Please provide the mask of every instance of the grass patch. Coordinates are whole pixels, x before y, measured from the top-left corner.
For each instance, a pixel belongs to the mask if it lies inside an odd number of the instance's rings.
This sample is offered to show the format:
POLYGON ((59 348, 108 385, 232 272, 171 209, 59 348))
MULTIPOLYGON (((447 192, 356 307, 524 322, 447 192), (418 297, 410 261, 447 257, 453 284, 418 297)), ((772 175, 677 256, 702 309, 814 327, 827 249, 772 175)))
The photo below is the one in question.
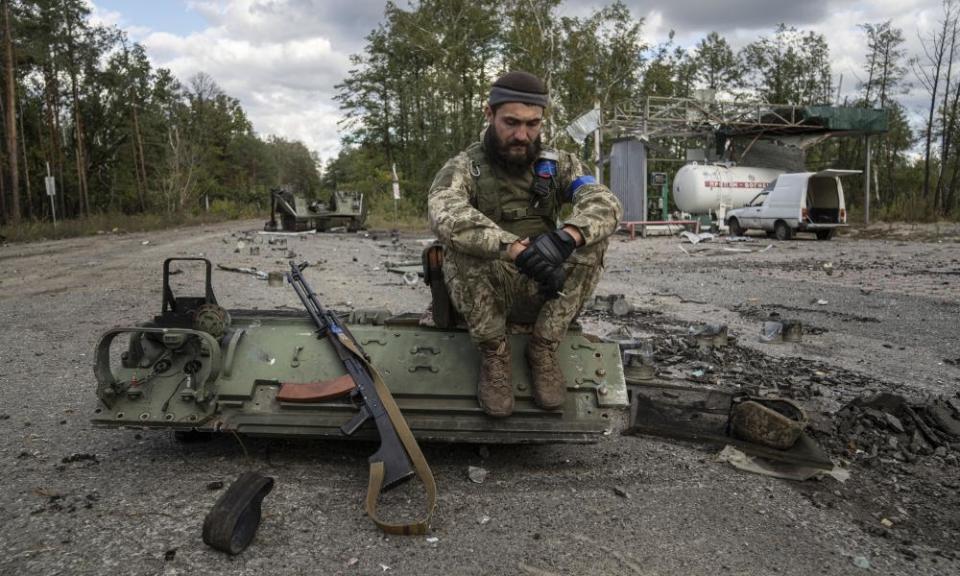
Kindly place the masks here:
POLYGON ((0 228, 0 236, 4 236, 7 242, 30 242, 78 237, 107 233, 122 233, 141 232, 185 226, 195 226, 231 220, 261 217, 268 219, 252 206, 243 206, 228 202, 215 202, 211 207, 210 212, 200 213, 158 214, 152 213, 140 214, 105 213, 92 215, 88 217, 62 220, 55 226, 50 222, 39 222, 35 221, 23 222, 16 226, 7 225, 0 228))
POLYGON ((368 216, 365 225, 366 228, 379 230, 394 229, 411 232, 418 231, 425 231, 429 230, 429 225, 425 215, 409 215, 401 214, 396 217, 391 213, 373 213, 368 216))

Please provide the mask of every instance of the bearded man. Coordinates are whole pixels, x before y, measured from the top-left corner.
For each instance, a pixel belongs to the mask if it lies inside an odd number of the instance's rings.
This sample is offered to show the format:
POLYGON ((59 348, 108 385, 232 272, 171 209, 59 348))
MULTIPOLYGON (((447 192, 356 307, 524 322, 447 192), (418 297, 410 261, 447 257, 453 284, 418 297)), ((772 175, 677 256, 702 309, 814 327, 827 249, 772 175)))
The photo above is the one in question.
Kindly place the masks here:
POLYGON ((608 238, 616 229, 623 210, 615 196, 586 172, 575 155, 542 146, 541 135, 544 110, 549 105, 546 85, 536 76, 519 70, 502 75, 492 86, 484 113, 488 124, 481 141, 449 160, 436 176, 429 193, 428 208, 431 227, 444 247, 443 276, 453 305, 464 318, 481 357, 478 400, 483 410, 492 417, 509 417, 514 407, 511 352, 506 336, 507 321, 534 324, 525 355, 531 370, 534 402, 545 411, 563 407, 567 384, 556 360, 559 343, 599 281, 608 238), (560 222, 561 206, 572 204, 570 215, 560 222))

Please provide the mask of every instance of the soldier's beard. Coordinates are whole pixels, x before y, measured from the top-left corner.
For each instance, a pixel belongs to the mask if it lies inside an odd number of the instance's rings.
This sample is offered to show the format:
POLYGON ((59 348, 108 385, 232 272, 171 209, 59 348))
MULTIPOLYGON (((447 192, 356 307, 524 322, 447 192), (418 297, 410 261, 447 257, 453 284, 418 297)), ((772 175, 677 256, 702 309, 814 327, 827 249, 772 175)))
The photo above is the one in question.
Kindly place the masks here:
POLYGON ((521 174, 529 169, 539 156, 542 148, 542 141, 539 135, 534 141, 527 144, 523 154, 514 154, 514 147, 522 144, 514 140, 504 141, 500 139, 493 126, 488 126, 484 137, 485 143, 484 147, 489 160, 493 163, 512 174, 521 174))

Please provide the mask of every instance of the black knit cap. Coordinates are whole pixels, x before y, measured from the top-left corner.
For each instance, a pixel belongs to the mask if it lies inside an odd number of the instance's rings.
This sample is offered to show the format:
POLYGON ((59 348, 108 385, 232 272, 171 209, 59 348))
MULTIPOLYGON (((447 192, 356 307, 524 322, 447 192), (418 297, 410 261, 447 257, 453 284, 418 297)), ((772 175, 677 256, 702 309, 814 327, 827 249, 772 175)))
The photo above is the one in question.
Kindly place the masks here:
POLYGON ((494 82, 491 89, 488 103, 491 107, 508 102, 518 102, 540 106, 546 108, 550 99, 546 86, 542 80, 536 76, 524 71, 512 71, 503 75, 494 82))

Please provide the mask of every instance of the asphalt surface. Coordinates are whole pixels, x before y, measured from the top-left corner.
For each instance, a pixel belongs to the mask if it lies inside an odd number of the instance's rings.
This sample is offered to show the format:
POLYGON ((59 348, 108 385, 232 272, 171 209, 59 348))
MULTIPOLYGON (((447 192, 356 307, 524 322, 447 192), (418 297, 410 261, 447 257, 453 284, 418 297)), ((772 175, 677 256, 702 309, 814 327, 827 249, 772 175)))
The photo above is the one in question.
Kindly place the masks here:
MULTIPOLYGON (((954 518, 932 533, 874 529, 889 507, 903 506, 905 518, 957 498, 957 490, 940 481, 960 475, 956 462, 930 456, 912 470, 912 492, 902 494, 880 482, 857 485, 856 478, 877 473, 856 468, 846 487, 832 480, 798 483, 742 473, 716 461, 716 448, 613 433, 596 445, 523 447, 425 446, 440 489, 439 510, 430 536, 385 536, 364 516, 362 508, 371 445, 346 442, 296 442, 224 437, 198 444, 179 443, 166 433, 94 429, 88 421, 95 406, 92 354, 98 335, 109 327, 145 321, 160 311, 160 262, 170 256, 205 256, 220 264, 282 271, 289 250, 314 263, 309 278, 325 301, 337 309, 383 306, 397 312, 424 310, 429 291, 384 270, 384 263, 419 259, 420 236, 329 234, 289 240, 287 249, 262 244, 259 257, 236 251, 239 232, 257 229, 262 223, 252 221, 142 234, 110 234, 71 240, 0 247, 0 467, 4 487, 0 500, 0 574, 535 574, 960 574, 960 532, 955 531, 958 509, 942 511, 954 518), (263 522, 250 549, 232 558, 206 547, 199 537, 204 516, 221 492, 208 484, 230 481, 249 468, 275 477, 277 486, 264 502, 263 522), (490 471, 483 485, 467 479, 471 464, 490 471)), ((634 306, 657 312, 679 326, 707 321, 726 322, 742 346, 773 359, 801 357, 865 375, 910 396, 956 393, 960 371, 951 361, 960 357, 960 248, 954 235, 941 239, 858 239, 771 241, 759 236, 746 243, 682 245, 676 237, 612 242, 598 294, 624 293, 634 306), (755 340, 762 317, 775 309, 818 329, 801 344, 773 346, 755 340)), ((213 283, 220 303, 229 308, 299 308, 295 294, 247 275, 216 270, 213 283)), ((390 493, 384 506, 416 511, 419 493, 414 484, 390 493)), ((601 332, 616 326, 616 320, 587 318, 585 327, 601 332)), ((631 325, 635 336, 655 328, 631 325)))

